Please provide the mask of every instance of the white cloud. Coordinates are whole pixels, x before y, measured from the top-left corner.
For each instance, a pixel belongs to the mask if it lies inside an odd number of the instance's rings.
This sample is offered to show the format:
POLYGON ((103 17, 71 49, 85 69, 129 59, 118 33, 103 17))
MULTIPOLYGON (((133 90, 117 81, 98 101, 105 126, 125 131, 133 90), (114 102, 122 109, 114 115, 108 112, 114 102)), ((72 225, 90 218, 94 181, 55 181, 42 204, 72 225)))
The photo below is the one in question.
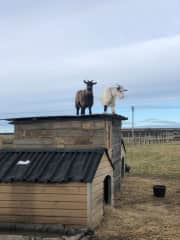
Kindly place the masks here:
POLYGON ((25 3, 21 0, 13 1, 8 0, 0 4, 0 65, 1 69, 0 74, 0 104, 1 114, 7 112, 11 113, 20 112, 49 112, 53 111, 70 113, 74 112, 74 94, 77 89, 84 88, 82 79, 93 79, 98 80, 98 84, 95 88, 95 108, 100 108, 99 97, 101 89, 106 85, 119 82, 130 90, 121 105, 143 104, 150 101, 154 105, 161 101, 175 101, 179 99, 180 85, 179 81, 180 73, 180 35, 177 35, 179 28, 179 14, 178 9, 179 1, 174 0, 169 3, 162 0, 158 1, 153 0, 148 3, 142 0, 132 1, 79 1, 70 1, 71 3, 55 1, 31 1, 31 3, 25 3))
MULTIPOLYGON (((180 84, 179 80, 180 72, 180 35, 169 38, 163 38, 122 47, 99 50, 87 53, 79 56, 63 58, 59 57, 53 58, 48 58, 26 59, 23 61, 19 58, 11 60, 9 63, 11 72, 7 72, 7 64, 2 62, 1 79, 5 79, 1 83, 1 98, 4 106, 4 101, 9 101, 9 106, 15 105, 17 100, 23 104, 20 106, 16 106, 17 111, 25 105, 35 109, 40 104, 41 108, 52 102, 52 107, 59 103, 63 107, 62 101, 71 106, 74 96, 76 90, 84 87, 82 80, 88 78, 98 80, 98 84, 95 89, 96 101, 98 103, 98 97, 102 88, 106 85, 118 82, 129 89, 123 104, 131 104, 156 100, 162 101, 164 99, 179 99, 180 84)), ((5 107, 1 105, 1 110, 5 107)))

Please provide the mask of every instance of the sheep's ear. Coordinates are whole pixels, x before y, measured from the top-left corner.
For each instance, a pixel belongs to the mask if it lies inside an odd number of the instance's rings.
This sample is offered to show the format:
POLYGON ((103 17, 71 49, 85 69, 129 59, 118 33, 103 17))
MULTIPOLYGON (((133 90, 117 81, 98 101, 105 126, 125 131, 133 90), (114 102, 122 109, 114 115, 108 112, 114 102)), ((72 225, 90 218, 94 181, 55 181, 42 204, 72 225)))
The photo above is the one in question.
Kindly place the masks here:
POLYGON ((93 80, 92 81, 93 85, 97 84, 98 83, 93 80))
POLYGON ((86 84, 87 84, 87 81, 85 80, 82 81, 86 84))

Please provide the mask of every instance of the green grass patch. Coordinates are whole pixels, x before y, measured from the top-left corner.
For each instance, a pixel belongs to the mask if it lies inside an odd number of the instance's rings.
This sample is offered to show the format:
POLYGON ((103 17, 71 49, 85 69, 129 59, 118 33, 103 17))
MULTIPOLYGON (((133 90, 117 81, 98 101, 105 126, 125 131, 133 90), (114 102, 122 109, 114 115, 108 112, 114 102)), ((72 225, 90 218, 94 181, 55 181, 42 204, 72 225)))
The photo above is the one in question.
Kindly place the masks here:
POLYGON ((180 144, 151 144, 147 145, 127 145, 127 162, 131 167, 131 173, 129 173, 133 176, 139 176, 158 177, 171 178, 180 179, 180 144))

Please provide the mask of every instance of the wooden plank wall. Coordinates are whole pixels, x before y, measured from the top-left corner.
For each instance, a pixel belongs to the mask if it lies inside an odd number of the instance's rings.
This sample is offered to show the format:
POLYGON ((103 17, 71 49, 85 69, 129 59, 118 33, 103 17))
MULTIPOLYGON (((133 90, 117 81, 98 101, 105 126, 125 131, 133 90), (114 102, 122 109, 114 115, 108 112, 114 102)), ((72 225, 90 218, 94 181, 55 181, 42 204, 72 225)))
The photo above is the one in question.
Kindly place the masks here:
POLYGON ((91 222, 93 227, 97 226, 101 221, 103 217, 104 211, 104 180, 107 175, 111 176, 112 180, 112 206, 114 202, 113 179, 113 170, 107 158, 106 154, 105 153, 98 168, 96 174, 92 183, 92 187, 91 206, 91 222))
POLYGON ((0 222, 3 223, 44 223, 55 224, 86 225, 87 223, 87 187, 85 183, 78 183, 56 184, 31 184, 27 183, 22 184, 10 183, 6 184, 2 183, 0 186, 0 222))
POLYGON ((112 140, 111 144, 112 154, 112 159, 114 166, 114 190, 115 192, 119 192, 120 191, 121 177, 121 136, 120 125, 119 121, 115 120, 112 123, 112 140))
POLYGON ((31 148, 54 147, 90 147, 105 146, 104 139, 104 120, 79 120, 75 121, 59 121, 61 122, 55 121, 34 122, 30 123, 20 123, 15 125, 15 139, 14 143, 16 147, 31 148))
POLYGON ((108 149, 109 154, 112 160, 114 167, 114 175, 113 173, 114 181, 114 191, 115 193, 120 191, 121 170, 121 127, 120 123, 121 124, 119 120, 115 120, 111 121, 106 121, 106 132, 105 136, 106 142, 106 146, 108 149))

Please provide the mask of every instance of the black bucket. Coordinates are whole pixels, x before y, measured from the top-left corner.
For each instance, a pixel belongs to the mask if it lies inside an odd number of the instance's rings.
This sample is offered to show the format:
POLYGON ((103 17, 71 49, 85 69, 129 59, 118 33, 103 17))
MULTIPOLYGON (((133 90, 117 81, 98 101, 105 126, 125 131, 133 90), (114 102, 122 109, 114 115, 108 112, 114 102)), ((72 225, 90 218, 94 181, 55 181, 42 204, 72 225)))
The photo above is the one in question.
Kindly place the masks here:
POLYGON ((154 185, 153 188, 154 196, 163 198, 164 197, 165 197, 166 190, 166 186, 164 185, 154 185))

